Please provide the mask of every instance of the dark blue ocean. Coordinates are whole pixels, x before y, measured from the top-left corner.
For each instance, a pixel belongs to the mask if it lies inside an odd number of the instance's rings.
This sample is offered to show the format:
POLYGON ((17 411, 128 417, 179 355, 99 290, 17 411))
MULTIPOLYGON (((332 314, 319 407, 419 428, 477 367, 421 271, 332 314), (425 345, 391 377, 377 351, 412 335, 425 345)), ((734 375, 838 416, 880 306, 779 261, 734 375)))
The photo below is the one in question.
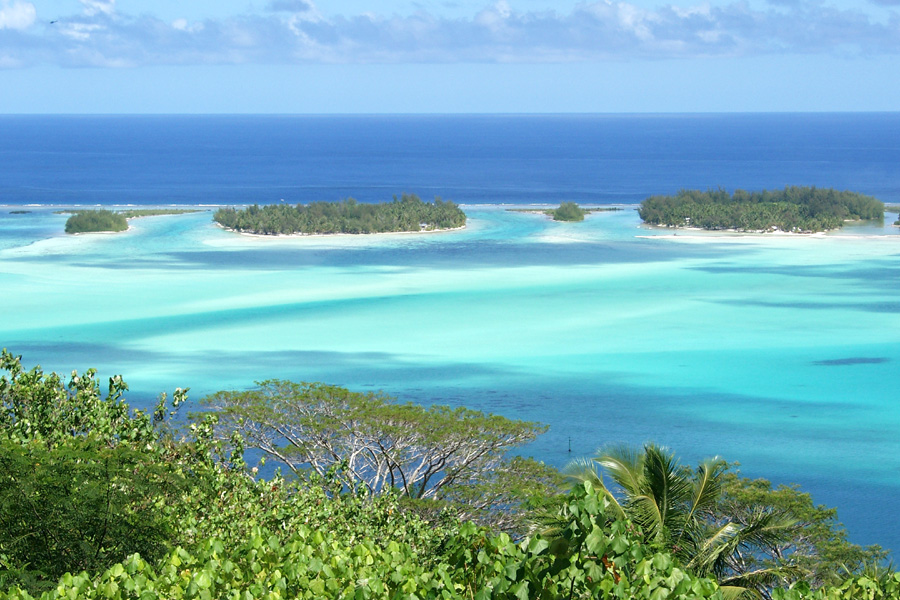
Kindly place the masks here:
POLYGON ((576 203, 633 205, 648 196, 686 188, 771 189, 805 184, 858 191, 900 205, 900 113, 883 114, 588 115, 564 116, 0 116, 0 345, 24 356, 25 363, 67 373, 96 366, 101 377, 121 373, 130 384, 129 402, 149 408, 161 391, 190 386, 192 399, 270 378, 330 382, 359 390, 382 390, 404 401, 458 405, 544 423, 551 429, 522 451, 559 467, 610 442, 669 445, 687 464, 715 454, 740 463, 744 475, 800 485, 819 503, 837 507, 854 541, 900 548, 896 501, 900 496, 900 404, 896 390, 900 350, 900 231, 890 210, 883 223, 852 224, 824 236, 712 234, 645 228, 633 209, 590 214, 583 223, 556 223, 539 215, 505 211, 505 205, 576 203), (336 200, 384 201, 405 192, 462 203, 469 218, 466 230, 434 234, 259 239, 218 229, 207 212, 132 220, 127 234, 66 236, 57 205, 211 205, 336 200))
POLYGON ((460 203, 553 203, 565 200, 587 203, 637 203, 650 194, 671 193, 681 188, 772 189, 795 184, 858 190, 891 202, 900 201, 900 113, 882 114, 765 114, 508 116, 0 116, 0 204, 235 204, 335 200, 351 196, 363 202, 383 201, 405 191, 427 198, 438 196, 460 203))

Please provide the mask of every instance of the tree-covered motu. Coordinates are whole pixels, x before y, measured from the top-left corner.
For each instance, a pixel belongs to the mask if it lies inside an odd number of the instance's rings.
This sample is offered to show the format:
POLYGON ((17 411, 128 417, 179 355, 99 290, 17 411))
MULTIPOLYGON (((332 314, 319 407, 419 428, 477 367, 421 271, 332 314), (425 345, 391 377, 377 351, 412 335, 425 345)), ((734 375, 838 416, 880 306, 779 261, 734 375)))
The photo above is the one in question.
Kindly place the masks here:
POLYGON ((681 190, 674 196, 652 196, 640 203, 639 214, 643 221, 649 224, 673 227, 692 227, 712 230, 814 232, 840 228, 847 220, 884 220, 884 204, 873 197, 853 192, 825 188, 789 186, 783 190, 752 192, 737 189, 732 196, 723 189, 705 191, 681 190))
POLYGON ((66 233, 112 232, 120 232, 129 229, 125 215, 112 211, 99 209, 97 210, 85 210, 77 212, 67 219, 65 226, 66 233))
POLYGON ((316 202, 305 205, 275 204, 259 206, 253 205, 241 210, 222 208, 214 213, 213 219, 223 227, 241 232, 267 235, 290 234, 331 234, 340 233, 359 234, 389 232, 413 232, 459 228, 466 225, 466 215, 455 203, 435 198, 433 203, 424 202, 415 194, 403 194, 399 199, 395 197, 392 201, 378 204, 360 203, 351 198, 340 202, 316 202))
MULTIPOLYGON (((364 479, 348 475, 349 461, 334 462, 320 475, 310 466, 288 480, 278 473, 264 480, 244 462, 244 442, 236 427, 225 444, 216 437, 230 416, 207 412, 177 428, 177 411, 185 404, 186 390, 177 390, 170 401, 163 395, 153 412, 133 411, 123 399, 128 388, 119 376, 111 378, 104 394, 93 370, 65 377, 22 367, 20 359, 4 350, 0 359, 0 502, 0 599, 291 598, 480 599, 579 598, 678 600, 726 597, 716 580, 695 570, 679 551, 657 545, 652 523, 632 518, 619 501, 589 480, 550 498, 555 507, 553 532, 514 537, 459 519, 450 500, 423 511, 424 498, 411 505, 397 485, 384 485, 378 494, 364 479)), ((814 589, 804 580, 770 593, 778 600, 828 600, 896 597, 900 576, 884 569, 814 589)), ((474 490, 491 482, 473 480, 474 490)))
POLYGON ((562 202, 558 208, 547 211, 555 221, 583 221, 587 211, 584 210, 574 202, 562 202))

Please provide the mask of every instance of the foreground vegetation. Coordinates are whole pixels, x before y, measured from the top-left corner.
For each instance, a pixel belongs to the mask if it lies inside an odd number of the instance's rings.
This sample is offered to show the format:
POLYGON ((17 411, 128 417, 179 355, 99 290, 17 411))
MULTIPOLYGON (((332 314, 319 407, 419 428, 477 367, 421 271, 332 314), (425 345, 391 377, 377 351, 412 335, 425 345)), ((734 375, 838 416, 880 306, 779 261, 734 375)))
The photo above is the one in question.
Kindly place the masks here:
POLYGON ((674 196, 653 196, 640 203, 639 214, 645 223, 675 227, 695 227, 710 230, 816 232, 840 228, 846 220, 884 220, 884 205, 875 198, 853 192, 811 187, 787 187, 783 190, 755 192, 737 191, 731 196, 724 189, 706 191, 682 190, 674 196))
POLYGON ((259 206, 254 205, 242 210, 223 208, 214 213, 213 219, 222 226, 236 231, 264 235, 295 234, 334 234, 339 233, 360 234, 394 232, 413 232, 460 228, 466 225, 466 214, 452 202, 436 198, 433 203, 426 203, 415 195, 404 194, 388 203, 372 204, 359 203, 352 198, 339 202, 318 202, 295 206, 284 204, 259 206))
POLYGON ((720 460, 705 461, 695 470, 679 465, 670 452, 649 444, 642 449, 612 448, 570 468, 570 488, 538 469, 521 471, 543 483, 541 497, 509 496, 510 483, 494 471, 518 467, 506 451, 540 433, 542 427, 469 411, 399 405, 385 397, 318 385, 267 382, 251 392, 222 392, 207 399, 208 409, 181 431, 172 422, 188 391, 177 389, 170 402, 164 394, 152 414, 129 409, 121 376, 112 377, 104 395, 93 370, 66 378, 22 367, 20 359, 3 350, 0 363, 0 509, 0 599, 55 598, 363 598, 508 599, 547 598, 686 599, 750 597, 784 600, 833 600, 899 597, 900 574, 868 567, 884 558, 883 551, 850 545, 830 513, 795 490, 743 479, 720 460), (244 462, 245 447, 256 447, 297 474, 289 480, 277 473, 264 480, 244 462), (497 490, 490 511, 475 510, 473 498, 497 490), (367 464, 354 457, 376 448, 383 457, 367 464), (461 518, 468 513, 484 524, 498 523, 513 535, 461 518), (291 427, 289 434, 276 439, 271 428, 291 427), (607 489, 603 472, 620 486, 607 489), (505 521, 490 515, 509 511, 505 521))
MULTIPOLYGON (((117 211, 101 209, 95 210, 77 210, 68 219, 65 226, 66 233, 111 232, 118 232, 128 230, 127 219, 152 216, 171 215, 200 212, 200 209, 132 209, 117 211)), ((60 211, 61 215, 71 211, 60 211)))

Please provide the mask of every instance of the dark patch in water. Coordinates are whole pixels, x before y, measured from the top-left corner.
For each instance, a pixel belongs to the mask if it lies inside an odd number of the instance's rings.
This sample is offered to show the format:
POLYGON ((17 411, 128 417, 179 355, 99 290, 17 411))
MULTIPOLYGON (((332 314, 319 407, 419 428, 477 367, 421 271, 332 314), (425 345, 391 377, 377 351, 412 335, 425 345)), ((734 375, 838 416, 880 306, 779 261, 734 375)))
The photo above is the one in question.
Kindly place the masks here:
POLYGON ((815 365, 824 366, 838 366, 864 364, 876 364, 888 362, 891 360, 886 357, 852 357, 848 358, 813 361, 815 365))
POLYGON ((750 300, 712 300, 718 304, 737 306, 752 306, 766 308, 779 308, 813 310, 855 310, 864 312, 893 313, 900 311, 900 303, 894 302, 872 302, 868 303, 846 302, 785 302, 750 300))

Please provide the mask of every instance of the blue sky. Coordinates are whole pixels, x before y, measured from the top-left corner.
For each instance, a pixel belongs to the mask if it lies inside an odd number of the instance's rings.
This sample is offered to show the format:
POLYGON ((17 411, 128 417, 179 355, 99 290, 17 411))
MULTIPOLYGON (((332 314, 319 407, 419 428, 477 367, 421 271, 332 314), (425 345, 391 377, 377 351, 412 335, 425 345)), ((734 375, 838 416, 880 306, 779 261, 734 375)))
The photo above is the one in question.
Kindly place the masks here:
POLYGON ((153 0, 0 0, 0 113, 299 113, 788 111, 899 110, 900 95, 900 0, 594 0, 550 2, 546 0, 383 0, 377 3, 361 0, 153 0))

